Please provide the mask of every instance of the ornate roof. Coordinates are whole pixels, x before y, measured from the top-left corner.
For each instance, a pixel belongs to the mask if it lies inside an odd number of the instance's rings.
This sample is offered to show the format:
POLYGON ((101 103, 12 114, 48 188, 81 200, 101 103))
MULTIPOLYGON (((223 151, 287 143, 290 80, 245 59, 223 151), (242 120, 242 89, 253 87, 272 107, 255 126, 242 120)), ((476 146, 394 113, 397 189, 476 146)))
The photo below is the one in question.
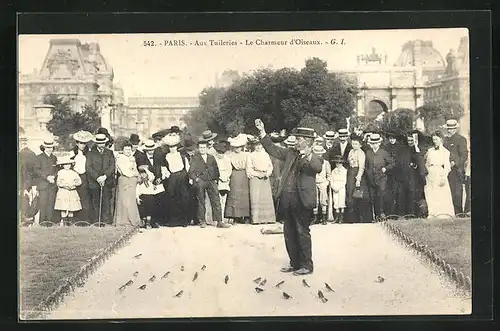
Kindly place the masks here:
POLYGON ((394 64, 394 66, 404 67, 409 66, 417 66, 422 68, 424 72, 427 71, 443 71, 445 68, 445 62, 442 56, 433 46, 432 41, 416 40, 405 42, 402 48, 402 52, 394 64))

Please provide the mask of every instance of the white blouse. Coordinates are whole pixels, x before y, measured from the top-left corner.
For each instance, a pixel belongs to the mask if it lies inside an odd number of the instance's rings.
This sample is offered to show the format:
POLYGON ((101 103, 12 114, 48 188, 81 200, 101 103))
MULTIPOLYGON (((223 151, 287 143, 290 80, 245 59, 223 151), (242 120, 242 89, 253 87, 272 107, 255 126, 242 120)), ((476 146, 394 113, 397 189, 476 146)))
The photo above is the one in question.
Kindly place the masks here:
POLYGON ((122 175, 126 177, 135 177, 139 176, 136 163, 134 156, 127 157, 126 155, 120 154, 116 156, 116 167, 118 172, 122 175))
POLYGON ((252 152, 248 154, 247 167, 247 173, 248 177, 255 177, 260 176, 263 174, 268 177, 272 174, 273 169, 273 165, 271 160, 267 152, 263 151, 257 152, 252 152))
MULTIPOLYGON (((180 153, 178 152, 171 152, 166 155, 166 160, 168 163, 168 169, 171 173, 175 173, 180 171, 184 169, 184 165, 182 157, 180 153)), ((186 167, 185 171, 189 171, 189 163, 187 159, 185 159, 186 167)))
POLYGON ((73 151, 73 154, 75 163, 74 166, 73 170, 77 172, 80 175, 85 174, 86 172, 85 166, 86 162, 86 157, 81 150, 78 150, 77 154, 75 155, 73 151))

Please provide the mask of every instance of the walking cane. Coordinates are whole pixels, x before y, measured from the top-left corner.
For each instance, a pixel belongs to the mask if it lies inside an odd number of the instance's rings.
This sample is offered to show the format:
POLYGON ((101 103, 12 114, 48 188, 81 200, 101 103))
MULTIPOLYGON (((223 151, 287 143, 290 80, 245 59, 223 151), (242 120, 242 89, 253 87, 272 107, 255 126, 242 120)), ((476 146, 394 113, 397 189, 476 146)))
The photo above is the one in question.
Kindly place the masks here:
POLYGON ((99 206, 98 223, 98 227, 101 227, 101 219, 102 203, 103 187, 103 185, 100 185, 100 193, 99 206))

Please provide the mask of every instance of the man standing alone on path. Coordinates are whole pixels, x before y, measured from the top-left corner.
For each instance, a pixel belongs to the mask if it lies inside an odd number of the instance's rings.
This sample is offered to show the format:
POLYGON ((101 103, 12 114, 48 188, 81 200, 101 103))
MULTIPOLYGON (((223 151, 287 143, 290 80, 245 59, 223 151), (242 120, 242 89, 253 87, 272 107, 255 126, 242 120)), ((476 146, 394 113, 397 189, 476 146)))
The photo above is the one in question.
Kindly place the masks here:
POLYGON ((451 170, 448 176, 448 179, 452 195, 453 205, 454 205, 455 215, 463 214, 463 193, 465 181, 465 164, 468 159, 468 151, 466 138, 457 133, 458 123, 455 119, 447 120, 445 128, 448 130, 448 136, 445 140, 443 145, 450 153, 451 170))
POLYGON ((316 188, 316 175, 322 171, 323 162, 320 158, 312 153, 312 147, 315 137, 314 130, 309 128, 297 128, 295 135, 297 139, 297 145, 295 149, 277 147, 266 133, 264 123, 258 118, 254 123, 258 130, 261 142, 267 153, 284 161, 282 172, 277 194, 279 200, 278 204, 279 214, 284 219, 284 234, 286 247, 290 260, 290 265, 281 269, 282 272, 292 272, 296 275, 305 275, 313 273, 312 249, 310 228, 313 218, 313 209, 317 203, 316 188))

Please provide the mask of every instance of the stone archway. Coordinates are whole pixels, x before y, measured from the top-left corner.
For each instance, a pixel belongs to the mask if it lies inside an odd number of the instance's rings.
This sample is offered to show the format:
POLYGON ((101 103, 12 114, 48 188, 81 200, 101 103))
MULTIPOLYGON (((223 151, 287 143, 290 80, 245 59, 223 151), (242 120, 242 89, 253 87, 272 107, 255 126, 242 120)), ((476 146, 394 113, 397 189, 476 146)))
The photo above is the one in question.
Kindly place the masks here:
POLYGON ((383 101, 376 99, 369 101, 368 107, 366 113, 366 117, 369 118, 375 118, 381 114, 383 112, 387 113, 388 111, 388 106, 383 101))

